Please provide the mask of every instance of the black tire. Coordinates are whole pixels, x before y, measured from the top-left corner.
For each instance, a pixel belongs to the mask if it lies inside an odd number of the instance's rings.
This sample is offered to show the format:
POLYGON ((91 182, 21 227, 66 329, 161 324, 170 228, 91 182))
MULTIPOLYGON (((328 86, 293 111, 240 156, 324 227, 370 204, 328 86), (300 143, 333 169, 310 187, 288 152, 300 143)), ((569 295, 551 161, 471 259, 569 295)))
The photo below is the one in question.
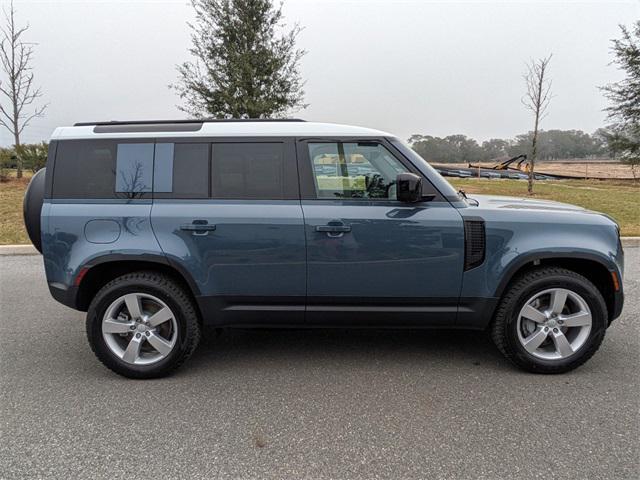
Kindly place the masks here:
POLYGON ((44 168, 34 174, 29 183, 25 192, 23 203, 23 216, 25 228, 32 243, 39 252, 42 253, 41 236, 41 212, 44 198, 46 169, 44 168))
POLYGON ((490 328, 492 340, 505 357, 524 370, 535 373, 552 374, 563 373, 577 368, 594 355, 603 341, 608 323, 608 314, 605 302, 601 293, 587 278, 567 269, 552 267, 544 267, 529 271, 515 279, 513 283, 501 300, 490 328), (537 293, 551 288, 561 288, 573 291, 583 298, 591 309, 592 321, 591 331, 585 343, 573 354, 566 358, 551 360, 538 358, 527 351, 518 338, 517 325, 517 318, 525 302, 537 293))
POLYGON ((86 331, 91 348, 97 357, 106 367, 119 374, 131 378, 142 379, 163 377, 180 367, 193 353, 199 342, 201 329, 193 300, 182 287, 168 276, 151 271, 142 271, 124 275, 109 282, 94 297, 89 307, 86 322, 86 331), (163 301, 172 311, 177 322, 177 341, 171 352, 163 359, 149 365, 136 365, 125 362, 115 354, 108 347, 102 334, 102 320, 107 308, 117 299, 128 293, 139 293, 151 295, 163 301))

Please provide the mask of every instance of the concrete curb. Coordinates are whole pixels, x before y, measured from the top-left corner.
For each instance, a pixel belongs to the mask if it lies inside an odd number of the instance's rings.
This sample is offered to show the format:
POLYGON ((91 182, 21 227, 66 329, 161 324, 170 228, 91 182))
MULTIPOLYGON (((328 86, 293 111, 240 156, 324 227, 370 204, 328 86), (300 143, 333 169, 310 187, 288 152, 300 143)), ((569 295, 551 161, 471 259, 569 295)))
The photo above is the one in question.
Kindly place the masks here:
POLYGON ((623 237, 621 238, 623 247, 639 247, 640 245, 640 237, 635 236, 637 237, 623 237))
MULTIPOLYGON (((31 245, 0 245, 0 256, 7 256, 30 255, 39 255, 39 252, 31 245)), ((622 241, 623 247, 627 248, 634 247, 640 247, 640 237, 622 237, 622 241)))
POLYGON ((0 256, 30 255, 38 255, 40 254, 33 245, 25 244, 27 245, 0 245, 0 256))

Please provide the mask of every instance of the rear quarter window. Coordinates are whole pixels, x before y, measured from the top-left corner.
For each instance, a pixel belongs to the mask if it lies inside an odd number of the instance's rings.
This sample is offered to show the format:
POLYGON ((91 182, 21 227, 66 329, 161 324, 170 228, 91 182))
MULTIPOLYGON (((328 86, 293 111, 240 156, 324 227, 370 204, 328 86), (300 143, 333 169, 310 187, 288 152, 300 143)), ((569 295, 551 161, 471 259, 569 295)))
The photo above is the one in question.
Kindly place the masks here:
POLYGON ((64 199, 124 199, 149 198, 152 190, 153 174, 154 144, 149 142, 120 142, 113 140, 75 140, 73 141, 63 141, 58 144, 54 167, 52 194, 53 198, 64 199))
POLYGON ((117 143, 113 141, 77 141, 60 141, 57 147, 53 178, 52 194, 54 198, 81 198, 85 199, 102 198, 115 198, 115 179, 117 148, 117 143))

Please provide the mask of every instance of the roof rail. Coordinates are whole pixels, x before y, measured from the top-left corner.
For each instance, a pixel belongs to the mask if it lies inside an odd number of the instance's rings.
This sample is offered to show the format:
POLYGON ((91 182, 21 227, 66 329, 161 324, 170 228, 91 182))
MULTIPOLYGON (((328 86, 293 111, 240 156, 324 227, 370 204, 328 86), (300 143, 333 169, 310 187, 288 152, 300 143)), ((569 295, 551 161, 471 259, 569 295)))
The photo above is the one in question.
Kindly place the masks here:
POLYGON ((259 122, 305 122, 305 120, 296 118, 286 119, 255 118, 241 119, 228 119, 206 118, 204 119, 189 119, 167 120, 147 120, 125 121, 109 121, 87 122, 78 122, 73 125, 76 126, 101 126, 122 125, 175 124, 197 124, 208 123, 259 122))

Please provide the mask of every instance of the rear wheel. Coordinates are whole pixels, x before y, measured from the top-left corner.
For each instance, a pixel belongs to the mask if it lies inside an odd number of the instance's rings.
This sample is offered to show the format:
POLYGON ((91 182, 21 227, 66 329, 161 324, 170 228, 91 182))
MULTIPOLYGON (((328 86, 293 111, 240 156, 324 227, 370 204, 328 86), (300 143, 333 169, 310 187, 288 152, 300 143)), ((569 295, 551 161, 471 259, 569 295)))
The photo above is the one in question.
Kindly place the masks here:
POLYGON ((200 337, 200 329, 194 303, 184 289, 170 278, 153 272, 138 272, 119 277, 105 285, 96 295, 89 308, 87 318, 87 333, 90 344, 98 359, 106 366, 117 373, 132 378, 153 378, 163 376, 178 368, 194 352, 200 337))
POLYGON ((501 352, 514 363, 525 370, 540 373, 562 373, 576 368, 584 363, 596 352, 603 340, 607 323, 607 308, 601 293, 587 278, 569 270, 551 267, 530 271, 519 278, 504 296, 497 311, 491 330, 492 338, 501 352))

